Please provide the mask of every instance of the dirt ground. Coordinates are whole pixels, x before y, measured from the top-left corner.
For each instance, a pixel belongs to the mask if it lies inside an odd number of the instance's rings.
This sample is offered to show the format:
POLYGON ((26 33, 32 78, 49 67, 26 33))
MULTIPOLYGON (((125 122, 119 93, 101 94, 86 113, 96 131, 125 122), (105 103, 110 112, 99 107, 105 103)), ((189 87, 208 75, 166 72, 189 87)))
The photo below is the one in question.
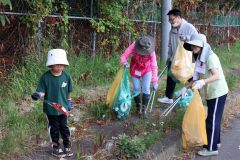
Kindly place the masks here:
MULTIPOLYGON (((73 145, 73 151, 75 154, 75 156, 70 158, 64 158, 69 160, 82 159, 98 159, 96 160, 105 159, 112 159, 111 154, 114 150, 115 140, 117 136, 124 133, 129 134, 133 134, 131 128, 135 124, 141 120, 139 117, 133 114, 128 119, 124 121, 120 121, 116 119, 100 120, 92 120, 91 118, 82 120, 82 113, 86 108, 91 101, 100 102, 105 102, 106 88, 95 87, 97 88, 88 89, 87 92, 88 94, 75 99, 75 110, 70 118, 73 122, 71 127, 73 135, 72 137, 73 145)), ((223 128, 229 128, 231 125, 231 120, 240 113, 240 84, 234 91, 229 93, 226 104, 225 109, 223 121, 223 128)), ((41 141, 38 146, 33 149, 31 153, 23 157, 23 159, 36 160, 55 159, 51 156, 50 149, 50 143, 46 141, 41 141)), ((196 151, 192 150, 187 152, 181 152, 173 155, 171 159, 176 159, 176 160, 188 157, 188 159, 194 159, 196 151)), ((155 102, 153 111, 151 116, 152 118, 148 119, 149 123, 153 120, 159 118, 159 115, 162 109, 163 109, 167 106, 160 106, 159 102, 155 102)), ((229 72, 235 73, 240 71, 240 66, 238 66, 237 69, 233 69, 229 72)), ((171 137, 172 133, 169 133, 169 137, 171 137)), ((119 159, 117 156, 115 159, 119 159)), ((181 146, 178 147, 181 148, 181 146)))
MULTIPOLYGON (((75 154, 75 156, 71 158, 65 158, 68 159, 96 159, 98 160, 103 159, 113 159, 107 157, 111 157, 111 152, 114 148, 115 142, 116 137, 121 134, 125 133, 125 134, 129 135, 133 134, 132 127, 135 124, 139 121, 144 120, 135 115, 131 115, 127 120, 121 121, 116 119, 104 121, 100 120, 94 121, 96 122, 90 121, 85 121, 81 126, 77 126, 74 132, 74 136, 72 137, 73 143, 72 149, 75 154)), ((50 146, 49 142, 43 141, 45 142, 41 142, 41 146, 36 148, 28 155, 22 159, 36 160, 51 159, 55 159, 51 155, 50 150, 50 146)), ((152 112, 159 113, 159 108, 155 108, 152 112)), ((156 114, 151 116, 151 121, 156 118, 156 114)))

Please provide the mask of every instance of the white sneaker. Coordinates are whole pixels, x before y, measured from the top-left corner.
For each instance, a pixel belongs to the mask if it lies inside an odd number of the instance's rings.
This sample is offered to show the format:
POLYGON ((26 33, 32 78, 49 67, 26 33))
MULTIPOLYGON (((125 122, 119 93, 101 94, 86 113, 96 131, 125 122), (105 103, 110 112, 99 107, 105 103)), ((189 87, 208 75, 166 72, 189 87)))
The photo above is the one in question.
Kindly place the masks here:
POLYGON ((221 143, 217 144, 217 147, 220 148, 221 147, 221 143))
POLYGON ((173 99, 169 99, 168 97, 163 97, 165 98, 158 98, 158 101, 162 103, 166 103, 169 104, 173 103, 173 99))
POLYGON ((198 155, 203 156, 211 156, 218 155, 218 150, 216 151, 209 151, 205 148, 200 151, 198 151, 198 155))

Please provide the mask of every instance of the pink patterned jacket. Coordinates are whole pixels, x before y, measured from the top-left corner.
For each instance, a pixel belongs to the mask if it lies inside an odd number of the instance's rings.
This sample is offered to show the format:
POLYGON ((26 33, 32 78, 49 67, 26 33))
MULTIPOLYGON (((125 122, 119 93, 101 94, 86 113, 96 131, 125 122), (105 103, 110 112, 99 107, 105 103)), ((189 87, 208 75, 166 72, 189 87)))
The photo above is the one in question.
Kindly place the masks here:
POLYGON ((145 55, 138 54, 134 49, 135 45, 135 42, 133 42, 124 52, 121 57, 120 62, 121 65, 128 61, 128 57, 131 55, 132 56, 130 66, 130 74, 135 77, 137 78, 141 78, 142 77, 147 73, 151 71, 152 73, 152 81, 153 83, 157 83, 158 81, 158 68, 157 64, 155 51, 150 54, 145 56, 145 55))

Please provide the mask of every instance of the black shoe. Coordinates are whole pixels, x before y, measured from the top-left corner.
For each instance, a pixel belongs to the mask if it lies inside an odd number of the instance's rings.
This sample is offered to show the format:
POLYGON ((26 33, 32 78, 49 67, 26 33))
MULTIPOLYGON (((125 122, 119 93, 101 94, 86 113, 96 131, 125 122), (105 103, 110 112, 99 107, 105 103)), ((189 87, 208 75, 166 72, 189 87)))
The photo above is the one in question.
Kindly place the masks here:
POLYGON ((52 155, 58 158, 62 158, 66 156, 66 155, 62 150, 62 149, 57 147, 53 147, 52 151, 52 155))

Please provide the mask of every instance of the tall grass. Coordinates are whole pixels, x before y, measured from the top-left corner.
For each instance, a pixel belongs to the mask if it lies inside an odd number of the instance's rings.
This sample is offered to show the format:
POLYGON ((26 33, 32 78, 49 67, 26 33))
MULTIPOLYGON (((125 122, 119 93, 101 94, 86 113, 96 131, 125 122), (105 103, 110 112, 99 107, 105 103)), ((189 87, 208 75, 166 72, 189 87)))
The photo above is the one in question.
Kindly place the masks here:
POLYGON ((237 72, 231 72, 230 70, 238 65, 239 65, 240 53, 240 43, 238 40, 238 42, 234 44, 234 45, 230 47, 230 51, 229 52, 228 48, 215 48, 214 51, 219 57, 220 61, 224 71, 226 80, 227 80, 228 85, 230 90, 234 89, 239 81, 240 81, 239 77, 240 75, 239 70, 239 68, 237 72))
POLYGON ((19 111, 17 104, 12 100, 10 100, 6 98, 6 99, 0 101, 2 113, 3 112, 8 116, 4 119, 1 119, 0 127, 1 126, 7 127, 8 131, 8 132, 3 139, 0 139, 0 149, 1 153, 0 155, 0 159, 4 156, 12 154, 21 152, 23 153, 27 148, 27 147, 32 140, 32 136, 34 135, 38 135, 39 134, 41 138, 41 134, 45 127, 45 118, 43 118, 42 110, 40 106, 33 108, 31 113, 24 114, 20 114, 19 111))
POLYGON ((66 68, 67 72, 68 70, 72 76, 75 85, 78 86, 102 85, 104 85, 109 82, 111 82, 112 79, 119 68, 119 64, 120 60, 119 61, 120 56, 116 54, 110 57, 102 57, 100 56, 94 59, 89 57, 82 54, 78 55, 73 55, 69 56, 70 65, 66 68))

